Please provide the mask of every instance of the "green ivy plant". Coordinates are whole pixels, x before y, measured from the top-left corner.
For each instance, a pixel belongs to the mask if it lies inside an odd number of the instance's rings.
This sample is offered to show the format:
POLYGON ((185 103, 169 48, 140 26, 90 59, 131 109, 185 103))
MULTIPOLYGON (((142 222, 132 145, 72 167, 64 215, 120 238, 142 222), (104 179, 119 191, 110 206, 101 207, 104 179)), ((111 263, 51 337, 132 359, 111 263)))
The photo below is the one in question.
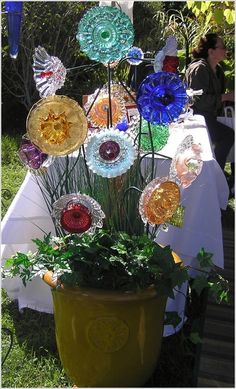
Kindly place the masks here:
MULTIPOLYGON (((25 254, 18 252, 6 261, 2 271, 4 277, 12 277, 19 276, 25 285, 36 276, 42 276, 47 270, 52 271, 58 282, 70 287, 89 287, 110 290, 137 291, 151 286, 155 287, 158 294, 174 298, 174 289, 181 286, 189 277, 188 271, 189 267, 180 262, 175 263, 170 246, 162 247, 149 238, 146 234, 140 235, 131 235, 125 232, 113 232, 102 229, 92 235, 86 234, 79 236, 75 234, 70 234, 63 237, 52 237, 50 233, 42 239, 33 239, 38 251, 25 254)), ((212 289, 219 302, 227 300, 228 284, 217 272, 211 258, 212 254, 206 252, 202 249, 197 256, 200 268, 200 275, 195 278, 192 287, 200 294, 205 287, 212 289)), ((173 317, 169 318, 173 321, 173 317)))

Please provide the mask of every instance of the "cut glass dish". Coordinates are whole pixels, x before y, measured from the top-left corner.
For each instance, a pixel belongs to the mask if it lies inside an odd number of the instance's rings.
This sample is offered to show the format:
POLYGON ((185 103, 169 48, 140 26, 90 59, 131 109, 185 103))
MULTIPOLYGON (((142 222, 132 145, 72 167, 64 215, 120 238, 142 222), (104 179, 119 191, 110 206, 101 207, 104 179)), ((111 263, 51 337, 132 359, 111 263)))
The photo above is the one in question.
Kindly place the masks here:
POLYGON ((132 165, 136 157, 136 151, 134 147, 131 139, 124 133, 118 130, 110 129, 94 134, 89 140, 87 144, 86 151, 86 159, 88 167, 95 173, 104 177, 110 178, 119 176, 126 172, 132 165))
POLYGON ((27 134, 32 143, 39 147, 44 153, 55 156, 61 156, 69 154, 78 149, 85 141, 87 134, 87 120, 83 110, 76 101, 71 99, 66 96, 58 95, 54 95, 40 100, 31 108, 26 121, 27 134))
POLYGON ((64 85, 66 77, 66 70, 59 58, 49 55, 43 47, 38 46, 35 50, 33 57, 33 64, 34 78, 36 85, 37 90, 39 91, 40 97, 45 97, 50 96, 55 94, 57 90, 61 88, 64 85))
POLYGON ((96 95, 94 94, 89 97, 88 101, 85 106, 85 111, 88 112, 88 119, 94 127, 104 128, 108 128, 114 126, 122 119, 126 112, 125 107, 124 101, 121 97, 117 92, 112 92, 110 100, 108 93, 104 92, 100 92, 100 93, 94 103, 94 100, 96 95), (111 109, 111 112, 108 111, 111 109))
POLYGON ((187 135, 183 140, 178 147, 175 155, 172 161, 170 168, 169 174, 170 180, 173 180, 184 188, 188 188, 201 172, 203 164, 201 157, 202 149, 200 144, 194 144, 194 140, 192 135, 187 135))
POLYGON ((132 45, 134 40, 134 30, 131 21, 127 15, 116 7, 108 6, 95 6, 86 12, 82 19, 80 20, 76 37, 80 44, 81 51, 85 52, 90 59, 103 63, 114 62, 126 56, 129 49, 132 45))
POLYGON ((150 132, 149 129, 148 123, 147 121, 143 119, 141 123, 141 130, 140 127, 140 123, 136 128, 136 132, 140 133, 140 149, 143 151, 152 151, 152 145, 154 151, 158 151, 160 150, 167 144, 169 136, 169 128, 168 126, 160 125, 155 125, 150 123, 150 132))
POLYGON ((137 96, 137 106, 142 117, 153 124, 167 124, 177 120, 188 100, 185 86, 177 74, 165 72, 159 72, 148 75, 140 85, 137 96))
POLYGON ((102 228, 105 215, 100 206, 94 199, 87 195, 78 193, 73 193, 61 196, 53 205, 52 216, 56 222, 57 225, 61 227, 68 232, 73 233, 82 234, 86 232, 91 234, 95 232, 96 228, 102 228))
POLYGON ((179 205, 180 201, 180 191, 179 187, 176 183, 171 181, 166 177, 158 178, 153 180, 144 188, 143 192, 140 197, 139 204, 139 212, 142 219, 145 224, 149 223, 152 226, 158 225, 167 222, 173 215, 176 211, 179 205))

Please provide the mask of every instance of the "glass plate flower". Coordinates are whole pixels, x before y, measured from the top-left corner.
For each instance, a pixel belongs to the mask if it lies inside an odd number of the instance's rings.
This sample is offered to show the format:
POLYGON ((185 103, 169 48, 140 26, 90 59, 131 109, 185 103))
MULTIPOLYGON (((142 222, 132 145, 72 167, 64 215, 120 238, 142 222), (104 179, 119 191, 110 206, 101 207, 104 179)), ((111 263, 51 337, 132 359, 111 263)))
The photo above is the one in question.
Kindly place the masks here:
POLYGON ((157 178, 151 181, 145 188, 142 193, 140 197, 139 204, 139 212, 142 219, 145 224, 148 223, 153 226, 161 224, 168 221, 176 211, 179 205, 180 201, 180 191, 179 187, 175 182, 171 182, 166 176, 161 178, 157 178))
POLYGON ((66 78, 66 70, 59 58, 49 55, 43 47, 38 46, 35 50, 33 57, 33 64, 34 78, 36 85, 37 90, 39 91, 40 97, 45 97, 56 94, 54 93, 63 86, 66 78))
POLYGON ((201 173, 203 162, 201 158, 201 154, 202 150, 200 144, 194 144, 193 136, 188 134, 183 140, 178 147, 175 155, 172 161, 170 168, 169 175, 170 179, 178 183, 184 188, 188 188, 191 184, 197 177, 201 173))
POLYGON ((28 139, 25 137, 23 137, 19 150, 19 157, 22 163, 29 168, 35 170, 37 170, 42 167, 47 167, 51 164, 53 159, 49 155, 44 153, 28 139))
POLYGON ((31 108, 26 121, 27 134, 31 141, 43 151, 44 153, 55 156, 60 156, 69 154, 80 147, 85 141, 87 134, 87 120, 82 109, 76 101, 64 96, 54 95, 40 100, 31 108))
POLYGON ((137 66, 138 65, 141 63, 142 63, 142 59, 144 58, 144 54, 141 48, 139 48, 134 46, 130 48, 127 54, 127 61, 129 64, 137 66))
POLYGON ((86 159, 88 167, 95 173, 104 177, 110 178, 119 176, 126 172, 131 166, 133 164, 136 157, 136 151, 134 147, 131 139, 124 133, 114 129, 110 129, 97 133, 90 138, 87 145, 86 152, 86 159))
POLYGON ((80 44, 81 51, 84 51, 90 59, 104 63, 113 62, 125 57, 134 40, 134 30, 131 21, 127 15, 116 7, 108 6, 95 6, 86 12, 82 19, 80 20, 76 37, 80 44))
POLYGON ((108 124, 110 124, 110 118, 109 107, 111 107, 112 126, 115 126, 122 118, 126 113, 124 101, 119 95, 118 93, 111 93, 111 100, 109 100, 109 96, 107 92, 102 92, 95 101, 93 105, 92 104, 95 98, 94 94, 90 96, 88 102, 85 106, 85 111, 88 112, 88 119, 94 127, 105 128, 109 127, 108 124))
POLYGON ((52 216, 55 220, 57 225, 61 227, 68 232, 73 233, 81 234, 85 232, 88 233, 94 233, 96 228, 102 228, 105 215, 100 206, 94 199, 87 195, 78 193, 73 193, 61 196, 53 205, 52 216))
POLYGON ((167 124, 173 121, 177 120, 187 102, 188 99, 185 86, 177 74, 165 72, 159 72, 148 75, 140 85, 137 96, 137 103, 139 111, 142 117, 153 124, 167 124))
POLYGON ((140 148, 144 151, 151 151, 152 149, 152 145, 153 143, 153 148, 155 152, 160 150, 167 144, 169 136, 169 128, 168 126, 160 125, 155 125, 150 123, 151 137, 150 136, 148 123, 147 121, 143 119, 141 125, 141 130, 140 130, 140 126, 139 124, 136 128, 136 133, 137 131, 141 131, 140 146, 140 148), (151 140, 152 137, 152 142, 151 140))

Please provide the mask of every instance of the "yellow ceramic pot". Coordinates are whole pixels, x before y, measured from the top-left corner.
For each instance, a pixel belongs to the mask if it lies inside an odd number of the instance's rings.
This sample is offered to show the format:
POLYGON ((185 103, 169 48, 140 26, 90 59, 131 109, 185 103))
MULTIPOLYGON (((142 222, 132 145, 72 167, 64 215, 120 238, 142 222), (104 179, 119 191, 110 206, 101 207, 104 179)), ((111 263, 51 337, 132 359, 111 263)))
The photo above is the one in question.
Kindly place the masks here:
MULTIPOLYGON (((47 273, 44 279, 52 288, 57 345, 61 361, 67 375, 74 384, 79 387, 139 387, 145 384, 155 370, 160 352, 162 338, 164 313, 167 298, 157 296, 154 288, 150 287, 143 291, 137 293, 133 292, 120 292, 95 289, 70 288, 64 287, 55 288, 55 284, 50 282, 51 272, 47 273)), ((180 259, 175 255, 176 262, 180 259)))
POLYGON ((53 289, 54 312, 56 327, 56 335, 57 345, 61 361, 66 373, 73 383, 80 387, 136 387, 144 384, 152 374, 156 366, 160 351, 163 328, 163 320, 166 298, 158 298, 152 288, 140 293, 124 293, 74 288, 53 289))

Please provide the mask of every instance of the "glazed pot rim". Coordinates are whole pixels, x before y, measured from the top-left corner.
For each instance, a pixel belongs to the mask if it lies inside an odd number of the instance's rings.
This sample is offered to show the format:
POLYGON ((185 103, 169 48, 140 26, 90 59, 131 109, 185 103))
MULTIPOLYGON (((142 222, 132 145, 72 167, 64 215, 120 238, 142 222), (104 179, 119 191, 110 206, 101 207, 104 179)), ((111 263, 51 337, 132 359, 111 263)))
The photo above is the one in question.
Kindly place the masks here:
MULTIPOLYGON (((115 301, 114 300, 120 301, 129 300, 135 301, 133 300, 144 300, 157 297, 157 293, 153 284, 144 289, 129 291, 118 290, 104 289, 85 287, 71 287, 63 285, 52 290, 52 292, 61 293, 68 295, 73 295, 74 298, 78 297, 98 299, 115 301)), ((164 297, 163 295, 159 297, 164 297)))
POLYGON ((60 284, 53 280, 53 271, 47 271, 42 278, 45 283, 51 287, 53 293, 61 293, 65 295, 70 295, 76 298, 88 298, 107 300, 111 300, 112 301, 117 300, 121 301, 128 300, 143 300, 153 298, 161 297, 166 298, 166 296, 158 296, 157 292, 154 285, 151 285, 145 288, 137 290, 120 290, 104 289, 88 287, 80 287, 78 286, 70 287, 66 285, 60 284))

